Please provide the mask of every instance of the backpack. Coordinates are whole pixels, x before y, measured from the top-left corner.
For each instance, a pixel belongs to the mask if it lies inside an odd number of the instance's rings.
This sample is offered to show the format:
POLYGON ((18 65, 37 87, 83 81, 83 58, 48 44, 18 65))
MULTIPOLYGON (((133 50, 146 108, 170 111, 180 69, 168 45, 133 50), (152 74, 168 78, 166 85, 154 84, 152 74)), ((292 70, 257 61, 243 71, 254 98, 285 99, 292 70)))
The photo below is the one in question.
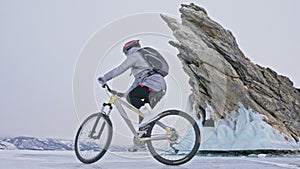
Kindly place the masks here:
POLYGON ((138 51, 141 55, 148 63, 151 67, 152 68, 152 72, 158 73, 162 75, 164 77, 168 75, 169 73, 169 66, 165 59, 163 57, 158 51, 154 49, 149 47, 144 47, 146 48, 143 48, 138 51))

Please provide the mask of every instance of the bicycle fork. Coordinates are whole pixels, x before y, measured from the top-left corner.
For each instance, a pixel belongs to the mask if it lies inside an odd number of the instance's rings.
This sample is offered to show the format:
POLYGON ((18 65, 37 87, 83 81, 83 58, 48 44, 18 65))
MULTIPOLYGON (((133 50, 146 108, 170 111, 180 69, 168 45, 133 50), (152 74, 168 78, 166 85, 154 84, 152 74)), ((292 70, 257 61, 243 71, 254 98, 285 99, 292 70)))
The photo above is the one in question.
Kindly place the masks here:
POLYGON ((95 139, 99 139, 101 136, 106 125, 105 121, 102 123, 99 131, 97 135, 95 135, 96 133, 96 129, 101 118, 105 118, 102 116, 108 116, 110 113, 112 109, 112 108, 111 104, 107 103, 104 103, 99 114, 98 115, 95 122, 89 135, 89 137, 95 139), (109 106, 109 109, 107 113, 105 113, 104 108, 107 106, 109 106))

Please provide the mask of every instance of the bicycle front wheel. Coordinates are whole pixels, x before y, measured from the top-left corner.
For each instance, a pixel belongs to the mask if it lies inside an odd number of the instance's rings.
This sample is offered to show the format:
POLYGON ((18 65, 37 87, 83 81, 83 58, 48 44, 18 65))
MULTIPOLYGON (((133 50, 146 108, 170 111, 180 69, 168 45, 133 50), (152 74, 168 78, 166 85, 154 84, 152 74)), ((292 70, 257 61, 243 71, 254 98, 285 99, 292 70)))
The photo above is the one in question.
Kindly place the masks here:
POLYGON ((148 141, 147 144, 149 150, 153 157, 160 162, 169 165, 180 165, 185 163, 191 160, 198 151, 200 144, 200 131, 198 126, 193 118, 187 114, 181 111, 175 110, 169 110, 160 114, 158 120, 149 127, 147 134, 151 141, 148 141))
POLYGON ((75 152, 78 159, 82 162, 88 164, 93 163, 100 159, 106 152, 110 145, 112 138, 112 124, 110 119, 105 115, 100 113, 97 113, 90 115, 81 125, 76 135, 75 142, 75 152))

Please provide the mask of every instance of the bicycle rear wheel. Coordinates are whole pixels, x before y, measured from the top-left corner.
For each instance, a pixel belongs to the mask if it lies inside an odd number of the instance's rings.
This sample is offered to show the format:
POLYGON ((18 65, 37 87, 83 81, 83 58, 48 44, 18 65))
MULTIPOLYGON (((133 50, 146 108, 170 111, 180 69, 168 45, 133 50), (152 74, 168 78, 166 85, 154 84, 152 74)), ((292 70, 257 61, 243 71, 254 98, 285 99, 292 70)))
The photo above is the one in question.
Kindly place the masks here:
POLYGON ((169 165, 180 165, 185 163, 191 160, 198 151, 200 144, 200 131, 198 126, 193 118, 187 114, 181 111, 175 110, 170 110, 164 112, 160 114, 158 120, 150 126, 147 133, 149 138, 150 136, 152 141, 148 141, 147 144, 149 150, 153 157, 160 162, 169 165))
POLYGON ((75 142, 75 152, 78 159, 82 162, 88 164, 93 163, 100 159, 106 152, 110 145, 112 138, 112 125, 111 121, 108 116, 105 115, 100 113, 96 113, 91 115, 90 115, 80 126, 76 135, 75 142))

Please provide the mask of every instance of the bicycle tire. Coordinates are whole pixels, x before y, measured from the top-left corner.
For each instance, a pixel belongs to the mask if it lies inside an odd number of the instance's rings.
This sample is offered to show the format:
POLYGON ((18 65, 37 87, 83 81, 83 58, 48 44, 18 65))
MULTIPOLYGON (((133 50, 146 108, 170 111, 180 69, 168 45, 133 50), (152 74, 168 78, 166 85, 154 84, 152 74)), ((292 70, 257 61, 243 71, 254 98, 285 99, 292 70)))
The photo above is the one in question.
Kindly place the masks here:
POLYGON ((76 156, 82 163, 89 164, 93 163, 97 161, 104 156, 104 155, 107 151, 111 143, 112 139, 112 135, 113 129, 111 121, 108 116, 101 113, 95 113, 87 117, 87 118, 80 126, 76 134, 74 147, 76 156), (99 138, 91 138, 90 134, 95 123, 97 119, 98 117, 99 119, 95 129, 96 133, 98 133, 99 138), (83 136, 87 134, 86 138, 83 136), (87 157, 84 156, 86 155, 87 157))
MULTIPOLYGON (((151 137, 156 135, 162 131, 166 131, 161 129, 159 122, 166 123, 170 118, 178 120, 176 121, 170 121, 170 125, 167 125, 168 127, 172 125, 176 125, 183 128, 183 125, 188 125, 182 131, 186 130, 184 136, 178 134, 178 139, 182 138, 181 142, 177 146, 174 150, 175 145, 172 149, 171 144, 171 140, 166 140, 162 141, 162 140, 157 141, 153 140, 147 142, 148 149, 153 157, 160 162, 167 165, 180 165, 185 163, 191 160, 195 155, 197 153, 200 146, 200 142, 201 138, 200 134, 200 130, 197 124, 193 118, 189 115, 181 111, 177 110, 167 110, 160 114, 158 119, 154 122, 151 125, 148 129, 147 133, 147 137, 151 137), (191 149, 188 152, 184 153, 186 150, 182 147, 179 146, 190 146, 187 148, 191 149), (155 144, 157 144, 163 148, 161 149, 157 148, 155 144), (169 145, 170 143, 170 148, 165 148, 169 145), (166 145, 162 145, 165 144, 160 142, 166 142, 166 145), (175 152, 176 148, 179 152, 175 152), (180 152, 182 154, 177 154, 180 152), (174 152, 170 152, 173 150, 174 152), (192 139, 192 141, 189 140, 192 139)), ((175 130, 179 131, 178 126, 175 130)))

